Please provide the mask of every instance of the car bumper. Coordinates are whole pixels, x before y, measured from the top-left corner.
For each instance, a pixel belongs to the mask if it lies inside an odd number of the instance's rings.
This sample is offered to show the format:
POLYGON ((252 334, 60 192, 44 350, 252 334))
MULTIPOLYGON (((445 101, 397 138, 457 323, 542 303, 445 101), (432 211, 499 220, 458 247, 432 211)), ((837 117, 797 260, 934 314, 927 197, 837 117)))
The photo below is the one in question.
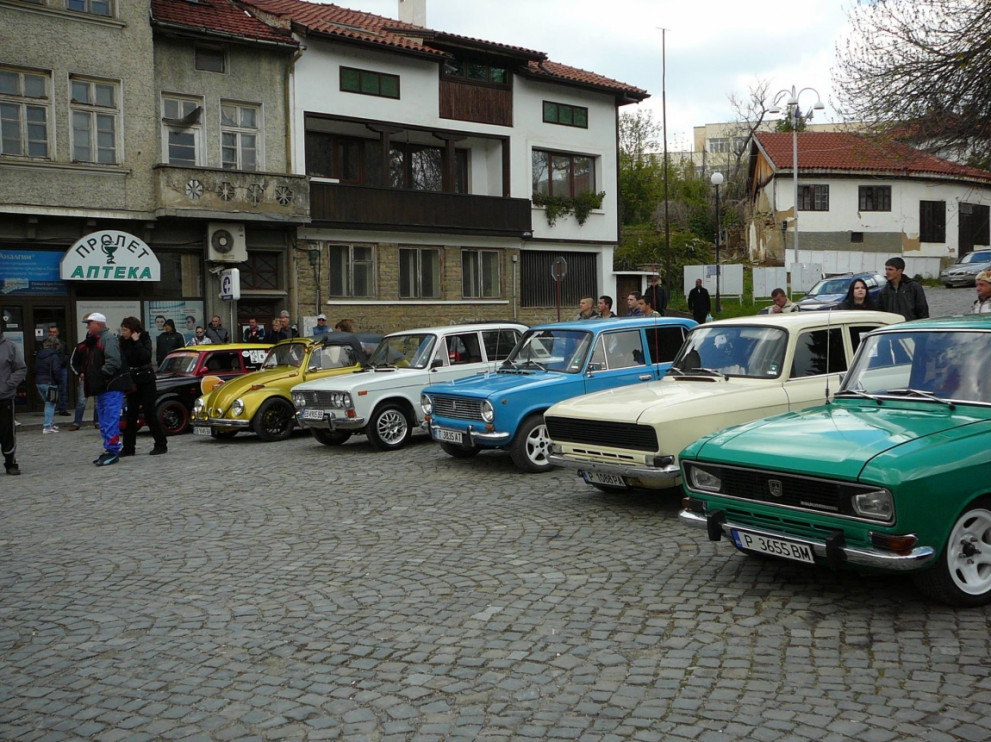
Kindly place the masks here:
POLYGON ((465 430, 440 425, 436 425, 429 421, 425 421, 421 424, 421 428, 427 431, 433 440, 440 442, 448 442, 470 447, 481 445, 491 447, 500 447, 508 444, 512 437, 511 433, 501 432, 490 432, 478 429, 470 423, 465 430))
POLYGON ((972 287, 976 285, 976 275, 948 275, 940 277, 941 282, 947 287, 972 287))
POLYGON ((250 427, 251 423, 251 419, 239 419, 235 420, 220 418, 195 418, 191 421, 193 426, 221 429, 246 429, 250 427))
POLYGON ((304 417, 304 411, 296 411, 297 422, 303 427, 331 431, 341 430, 354 432, 363 429, 366 424, 366 419, 362 417, 337 417, 333 411, 322 410, 320 418, 312 417, 304 417))
POLYGON ((835 566, 846 564, 889 571, 915 571, 930 565, 935 556, 934 548, 926 546, 917 546, 908 553, 900 554, 869 548, 854 547, 838 543, 828 543, 752 527, 748 525, 734 524, 725 519, 725 512, 718 510, 704 515, 693 510, 682 510, 679 514, 679 519, 683 524, 708 532, 710 540, 720 540, 723 534, 732 537, 732 530, 737 529, 768 538, 783 539, 804 545, 811 549, 817 559, 835 566))
POLYGON ((676 463, 663 467, 641 465, 619 464, 579 460, 553 453, 548 456, 550 463, 556 466, 575 470, 579 473, 586 472, 616 475, 628 479, 638 480, 636 486, 659 489, 674 486, 680 476, 680 467, 676 463))

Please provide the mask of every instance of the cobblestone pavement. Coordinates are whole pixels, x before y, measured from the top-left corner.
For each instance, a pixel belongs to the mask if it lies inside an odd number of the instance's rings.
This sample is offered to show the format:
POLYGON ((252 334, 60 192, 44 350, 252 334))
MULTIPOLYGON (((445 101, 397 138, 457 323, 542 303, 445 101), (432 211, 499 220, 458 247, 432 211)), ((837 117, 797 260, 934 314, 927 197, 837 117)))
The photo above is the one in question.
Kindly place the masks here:
POLYGON ((744 556, 677 523, 678 498, 598 494, 567 471, 523 476, 502 453, 455 461, 421 435, 404 451, 376 454, 361 436, 334 450, 303 435, 268 445, 247 434, 225 442, 187 436, 171 439, 169 455, 149 458, 150 436, 140 435, 138 456, 102 469, 89 463, 100 451, 97 430, 43 436, 37 427, 24 426, 19 437, 21 477, 0 477, 0 738, 12 740, 209 740, 330 739, 353 740, 985 740, 991 738, 991 653, 987 609, 957 610, 922 602, 907 578, 880 578, 817 570, 744 556))

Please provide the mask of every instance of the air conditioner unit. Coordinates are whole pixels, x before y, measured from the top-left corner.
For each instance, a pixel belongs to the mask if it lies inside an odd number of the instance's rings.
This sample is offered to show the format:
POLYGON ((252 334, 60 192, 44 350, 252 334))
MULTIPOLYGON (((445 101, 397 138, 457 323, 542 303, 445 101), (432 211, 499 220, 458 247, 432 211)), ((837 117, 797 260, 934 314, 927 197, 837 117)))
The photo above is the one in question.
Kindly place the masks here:
POLYGON ((247 251, 244 225, 240 223, 209 223, 207 233, 208 262, 238 263, 247 261, 247 251))

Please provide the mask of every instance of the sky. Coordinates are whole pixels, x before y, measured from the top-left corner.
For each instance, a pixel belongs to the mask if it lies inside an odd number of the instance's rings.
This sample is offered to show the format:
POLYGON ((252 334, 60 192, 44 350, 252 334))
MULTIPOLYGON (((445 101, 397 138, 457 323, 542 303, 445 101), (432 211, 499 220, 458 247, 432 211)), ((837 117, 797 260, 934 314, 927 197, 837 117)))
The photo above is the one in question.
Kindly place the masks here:
MULTIPOLYGON (((542 51, 553 61, 591 71, 646 90, 651 96, 643 104, 660 124, 665 107, 668 127, 667 147, 671 151, 690 149, 693 126, 737 120, 728 97, 748 98, 750 89, 767 80, 771 94, 782 90, 815 88, 827 109, 816 113, 815 122, 843 121, 834 105, 830 71, 835 65, 835 48, 848 26, 847 14, 852 0, 763 0, 757 4, 728 0, 440 0, 427 0, 427 28, 542 51)), ((398 17, 398 0, 337 0, 337 5, 390 17, 398 17)), ((804 92, 799 99, 804 109, 816 101, 815 92, 804 92)), ((622 112, 634 112, 638 106, 623 106, 622 112)))

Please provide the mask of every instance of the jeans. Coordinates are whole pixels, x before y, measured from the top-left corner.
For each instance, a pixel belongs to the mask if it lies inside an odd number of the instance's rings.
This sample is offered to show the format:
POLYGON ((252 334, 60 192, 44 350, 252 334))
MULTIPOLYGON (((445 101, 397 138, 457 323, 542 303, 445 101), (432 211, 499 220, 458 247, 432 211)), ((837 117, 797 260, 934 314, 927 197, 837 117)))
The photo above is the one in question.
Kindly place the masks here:
POLYGON ((56 406, 55 402, 48 401, 47 397, 49 384, 39 384, 37 386, 38 391, 45 404, 44 411, 44 420, 43 425, 45 429, 52 428, 54 422, 53 420, 56 406))
MULTIPOLYGON (((74 410, 75 414, 74 419, 74 426, 82 427, 87 399, 81 376, 77 383, 77 401, 74 410)), ((93 424, 98 424, 96 402, 94 402, 93 424)))

